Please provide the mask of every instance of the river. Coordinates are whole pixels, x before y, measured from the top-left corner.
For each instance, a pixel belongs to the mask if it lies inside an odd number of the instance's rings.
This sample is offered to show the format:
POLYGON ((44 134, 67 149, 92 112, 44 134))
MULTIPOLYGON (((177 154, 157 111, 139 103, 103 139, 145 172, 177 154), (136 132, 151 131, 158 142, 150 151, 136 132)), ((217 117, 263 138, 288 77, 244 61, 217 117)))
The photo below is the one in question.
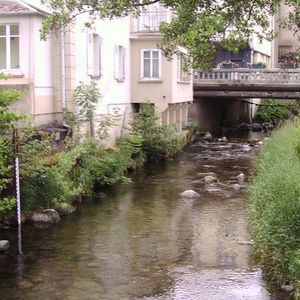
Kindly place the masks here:
POLYGON ((165 164, 150 166, 132 176, 132 183, 118 186, 95 199, 86 202, 73 214, 64 218, 60 223, 47 228, 35 227, 29 224, 23 225, 23 245, 24 257, 18 257, 14 229, 0 229, 0 239, 9 239, 13 247, 8 253, 0 255, 0 299, 5 300, 13 299, 52 300, 56 299, 85 300, 123 300, 127 299, 166 300, 172 299, 181 300, 282 300, 279 296, 272 296, 267 289, 260 270, 251 264, 251 249, 246 210, 247 202, 245 186, 238 185, 236 176, 244 172, 246 184, 254 168, 256 155, 260 148, 249 145, 249 137, 230 137, 227 142, 212 142, 198 141, 186 148, 178 158, 165 164), (199 199, 184 199, 178 194, 191 188, 201 194, 199 199), (214 173, 219 182, 214 186, 204 184, 204 176, 214 173))

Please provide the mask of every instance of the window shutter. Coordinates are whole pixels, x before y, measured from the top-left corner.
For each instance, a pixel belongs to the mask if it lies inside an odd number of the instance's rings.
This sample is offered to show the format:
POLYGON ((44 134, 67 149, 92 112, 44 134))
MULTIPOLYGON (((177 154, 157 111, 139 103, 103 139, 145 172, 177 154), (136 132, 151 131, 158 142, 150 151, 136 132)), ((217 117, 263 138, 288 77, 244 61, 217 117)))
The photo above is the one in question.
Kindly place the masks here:
POLYGON ((94 70, 93 63, 94 65, 93 52, 93 34, 91 33, 87 33, 87 72, 89 76, 93 76, 94 70))
POLYGON ((102 55, 103 39, 100 35, 99 37, 99 76, 102 76, 103 74, 103 68, 102 55))
POLYGON ((121 53, 121 78, 123 80, 125 80, 125 47, 122 47, 121 50, 122 50, 121 53))
POLYGON ((119 80, 120 77, 119 72, 119 47, 118 45, 114 45, 114 76, 116 80, 119 80))

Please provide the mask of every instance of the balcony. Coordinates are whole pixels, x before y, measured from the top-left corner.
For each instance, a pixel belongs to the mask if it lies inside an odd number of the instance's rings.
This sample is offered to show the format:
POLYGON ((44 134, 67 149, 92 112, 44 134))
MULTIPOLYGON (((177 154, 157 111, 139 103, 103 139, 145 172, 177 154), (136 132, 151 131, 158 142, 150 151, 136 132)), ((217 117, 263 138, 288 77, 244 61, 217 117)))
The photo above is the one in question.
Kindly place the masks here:
POLYGON ((171 18, 171 12, 169 11, 147 11, 149 12, 144 12, 138 17, 133 20, 133 32, 159 32, 159 28, 161 23, 164 22, 170 22, 171 18))

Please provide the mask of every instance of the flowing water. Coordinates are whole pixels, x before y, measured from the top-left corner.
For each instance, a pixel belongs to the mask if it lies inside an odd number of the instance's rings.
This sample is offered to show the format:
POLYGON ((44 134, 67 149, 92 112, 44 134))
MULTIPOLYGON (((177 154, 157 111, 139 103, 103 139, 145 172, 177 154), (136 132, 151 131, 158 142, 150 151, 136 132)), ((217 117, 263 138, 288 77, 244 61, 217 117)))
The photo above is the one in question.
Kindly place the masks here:
POLYGON ((246 211, 247 202, 245 186, 238 185, 236 176, 243 172, 246 176, 246 183, 254 169, 254 160, 259 148, 250 146, 247 140, 231 138, 228 142, 209 142, 199 141, 190 146, 175 160, 166 164, 149 167, 133 176, 131 184, 118 186, 103 197, 89 201, 83 205, 72 215, 65 217, 60 223, 48 228, 40 228, 29 225, 23 225, 23 245, 24 257, 17 257, 15 229, 0 229, 0 239, 9 239, 12 244, 11 252, 0 255, 0 300, 18 299, 49 300, 58 299, 91 300, 95 299, 112 300, 139 299, 167 300, 171 299, 186 300, 278 300, 283 298, 271 296, 267 290, 260 271, 250 263, 251 248, 246 211), (180 193, 188 189, 193 189, 202 195, 197 199, 188 199, 180 197, 180 193), (219 179, 216 185, 205 185, 203 178, 212 172, 219 179))

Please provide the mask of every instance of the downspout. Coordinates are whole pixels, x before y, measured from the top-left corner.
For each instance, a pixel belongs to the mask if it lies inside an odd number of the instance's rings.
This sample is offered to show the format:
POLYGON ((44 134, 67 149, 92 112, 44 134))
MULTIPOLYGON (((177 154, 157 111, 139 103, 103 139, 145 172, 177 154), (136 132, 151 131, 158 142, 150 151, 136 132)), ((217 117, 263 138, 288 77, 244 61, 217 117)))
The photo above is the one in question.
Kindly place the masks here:
POLYGON ((66 100, 66 83, 65 64, 65 37, 64 28, 62 25, 61 32, 61 36, 60 34, 61 42, 61 101, 62 109, 63 121, 62 123, 63 127, 70 128, 72 127, 70 125, 66 123, 65 118, 67 109, 66 100))

